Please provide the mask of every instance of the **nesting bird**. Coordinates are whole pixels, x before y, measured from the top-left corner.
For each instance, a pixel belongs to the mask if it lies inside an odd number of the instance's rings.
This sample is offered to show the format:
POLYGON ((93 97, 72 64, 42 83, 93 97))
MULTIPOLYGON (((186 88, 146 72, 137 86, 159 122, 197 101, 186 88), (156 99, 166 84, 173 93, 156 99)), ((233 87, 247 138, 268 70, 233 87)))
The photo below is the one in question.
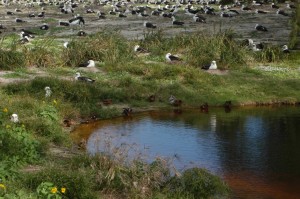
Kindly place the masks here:
POLYGON ((51 96, 52 92, 49 86, 46 86, 44 89, 46 93, 45 92, 45 97, 48 98, 51 96))
POLYGON ((259 31, 267 32, 268 31, 266 27, 258 24, 256 24, 255 29, 259 31))
POLYGON ((149 53, 149 51, 143 48, 138 45, 135 45, 134 47, 134 51, 140 53, 149 53))
POLYGON ((217 66, 216 61, 212 61, 210 65, 206 65, 202 66, 201 70, 202 69, 206 70, 213 69, 213 70, 217 69, 217 66))
POLYGON ((181 61, 182 59, 177 56, 170 54, 172 53, 167 53, 165 57, 166 59, 166 61, 170 62, 177 61, 181 61))
POLYGON ((184 25, 184 22, 176 20, 177 19, 173 16, 171 17, 172 19, 172 25, 177 25, 181 26, 184 25))
POLYGON ((285 53, 290 53, 290 52, 287 45, 283 45, 282 48, 282 52, 285 53))
POLYGON ((95 61, 91 60, 87 60, 89 61, 79 64, 79 67, 89 67, 87 68, 91 67, 95 67, 95 61))
POLYGON ((10 122, 16 123, 20 122, 19 121, 18 115, 14 113, 13 115, 12 113, 10 120, 12 121, 10 122))
POLYGON ((75 77, 75 81, 76 80, 89 83, 94 83, 95 81, 95 80, 88 77, 80 76, 82 75, 78 72, 77 72, 75 77))
POLYGON ((153 24, 149 22, 144 22, 144 27, 149 28, 154 28, 152 29, 156 28, 156 25, 153 24))

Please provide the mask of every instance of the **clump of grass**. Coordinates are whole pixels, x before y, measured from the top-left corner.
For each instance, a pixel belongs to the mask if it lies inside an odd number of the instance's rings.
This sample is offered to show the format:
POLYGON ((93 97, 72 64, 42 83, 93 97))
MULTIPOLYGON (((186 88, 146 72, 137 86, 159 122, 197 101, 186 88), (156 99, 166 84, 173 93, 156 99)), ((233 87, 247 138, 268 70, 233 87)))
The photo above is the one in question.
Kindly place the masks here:
POLYGON ((290 33, 290 35, 289 44, 290 48, 294 48, 296 45, 300 43, 299 39, 300 27, 300 9, 299 2, 296 1, 295 3, 296 9, 292 18, 291 23, 292 29, 290 33))
POLYGON ((128 63, 133 57, 133 53, 132 50, 129 46, 125 38, 124 38, 118 33, 113 32, 109 31, 110 32, 103 32, 97 33, 93 35, 88 36, 80 40, 75 40, 71 41, 69 46, 64 52, 63 56, 67 60, 66 64, 70 66, 76 67, 84 60, 88 60, 93 59, 91 60, 101 61, 111 66, 124 64, 127 60, 128 63))

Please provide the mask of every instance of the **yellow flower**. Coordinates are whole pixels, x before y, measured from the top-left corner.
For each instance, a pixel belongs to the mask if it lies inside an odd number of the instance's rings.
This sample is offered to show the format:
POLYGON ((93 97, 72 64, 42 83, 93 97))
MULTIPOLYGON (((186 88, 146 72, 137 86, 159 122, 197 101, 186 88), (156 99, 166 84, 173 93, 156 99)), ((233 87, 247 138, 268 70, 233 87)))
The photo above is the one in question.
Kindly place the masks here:
POLYGON ((22 128, 25 128, 25 126, 26 125, 22 124, 22 128))
POLYGON ((51 193, 55 194, 56 192, 57 194, 57 187, 54 187, 51 189, 51 193))
POLYGON ((61 188, 61 193, 65 193, 66 192, 66 188, 64 187, 61 188))
POLYGON ((6 189, 6 186, 4 184, 0 184, 0 188, 5 189, 6 189))
POLYGON ((54 99, 53 102, 56 106, 57 102, 56 99, 55 101, 54 99))
POLYGON ((12 127, 10 125, 6 125, 6 129, 8 129, 12 127))
POLYGON ((9 109, 5 108, 4 107, 3 112, 7 113, 9 111, 7 110, 9 109))

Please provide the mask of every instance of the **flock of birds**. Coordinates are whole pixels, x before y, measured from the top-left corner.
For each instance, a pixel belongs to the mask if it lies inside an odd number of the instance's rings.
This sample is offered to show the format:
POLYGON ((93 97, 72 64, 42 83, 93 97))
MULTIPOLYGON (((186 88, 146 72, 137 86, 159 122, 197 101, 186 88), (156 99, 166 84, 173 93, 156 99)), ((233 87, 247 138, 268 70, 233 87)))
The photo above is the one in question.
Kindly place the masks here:
MULTIPOLYGON (((267 8, 268 1, 253 1, 251 5, 246 6, 243 2, 236 0, 233 5, 219 5, 219 0, 126 0, 128 1, 120 0, 100 0, 95 4, 81 0, 77 1, 63 0, 51 0, 19 3, 22 1, 9 2, 9 0, 1 0, 6 9, 13 4, 19 7, 12 11, 7 9, 6 15, 10 17, 15 17, 14 21, 18 24, 24 24, 20 31, 20 43, 24 44, 29 42, 35 38, 35 33, 24 28, 26 27, 30 27, 30 19, 36 18, 47 19, 47 10, 49 6, 56 6, 63 19, 66 16, 73 16, 66 20, 60 20, 56 26, 72 27, 76 26, 81 28, 77 35, 80 36, 85 36, 88 34, 83 30, 87 22, 84 16, 93 14, 96 18, 88 22, 91 23, 96 20, 104 20, 112 16, 116 16, 120 18, 125 18, 131 15, 140 18, 144 27, 148 29, 156 29, 158 25, 150 21, 154 17, 169 18, 172 26, 185 26, 187 22, 178 20, 178 13, 183 11, 186 16, 191 16, 191 21, 195 23, 207 23, 207 18, 217 16, 224 18, 238 17, 241 13, 251 13, 264 15, 275 14, 285 17, 290 16, 290 10, 296 9, 293 4, 287 4, 279 6, 273 3, 270 4, 267 10, 259 8, 267 8), (38 13, 28 12, 27 19, 23 19, 18 16, 25 16, 22 8, 28 10, 37 6, 42 11, 38 13), (112 7, 107 12, 103 12, 104 7, 112 7), (147 5, 137 5, 143 3, 147 5), (81 12, 83 8, 86 12, 81 12)), ((246 46, 255 51, 261 51, 264 47, 264 43, 254 42, 251 38, 244 40, 246 46)), ((78 71, 75 76, 75 80, 94 84, 95 80, 89 77, 82 76, 78 71)), ((182 58, 168 52, 165 56, 166 62, 181 62, 182 58)), ((176 98, 172 94, 169 99, 170 105, 179 106, 182 104, 182 100, 176 98)), ((201 69, 208 70, 213 70, 217 69, 217 64, 214 60, 209 64, 203 65, 201 69)), ((261 24, 256 24, 254 30, 262 32, 268 32, 268 28, 261 24)), ((89 60, 79 65, 79 67, 95 67, 95 61, 89 60)), ((136 44, 133 49, 137 53, 149 53, 149 51, 136 44)), ((43 23, 37 27, 41 30, 46 31, 51 29, 53 25, 43 23)), ((11 121, 15 123, 19 122, 18 115, 15 113, 11 115, 11 121)), ((50 87, 45 87, 45 97, 50 97, 52 93, 50 87)), ((123 114, 127 116, 132 112, 132 108, 123 108, 123 114)), ((230 110, 231 106, 231 100, 224 103, 225 110, 230 110)), ((208 112, 208 104, 204 103, 201 107, 201 111, 208 112)), ((0 34, 8 29, 4 24, 0 24, 0 34)), ((283 45, 282 50, 285 54, 290 52, 287 45, 283 45)), ((149 101, 155 100, 155 96, 150 96, 149 101)), ((68 48, 68 42, 64 42, 64 47, 68 48)), ((12 27, 13 31, 16 28, 12 27)))

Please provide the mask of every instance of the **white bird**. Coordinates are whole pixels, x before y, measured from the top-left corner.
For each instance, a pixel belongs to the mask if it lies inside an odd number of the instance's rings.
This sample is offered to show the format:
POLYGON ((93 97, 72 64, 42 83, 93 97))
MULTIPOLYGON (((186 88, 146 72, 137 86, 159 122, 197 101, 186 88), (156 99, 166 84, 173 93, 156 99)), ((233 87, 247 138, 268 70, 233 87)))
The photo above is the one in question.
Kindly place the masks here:
POLYGON ((11 118, 10 118, 13 123, 18 123, 19 121, 18 115, 14 113, 14 114, 11 115, 11 118))
POLYGON ((65 48, 69 48, 68 47, 69 42, 67 41, 66 42, 65 41, 63 45, 65 48))
POLYGON ((47 98, 51 96, 52 92, 50 88, 51 87, 46 86, 44 89, 46 93, 45 94, 46 99, 47 98))
POLYGON ((91 60, 88 60, 87 62, 79 64, 79 67, 95 67, 95 61, 91 60))
POLYGON ((92 83, 96 81, 88 77, 86 77, 80 76, 82 75, 78 72, 77 72, 75 77, 75 81, 76 80, 85 82, 92 83))
POLYGON ((211 69, 215 69, 213 70, 217 69, 217 66, 216 61, 212 61, 210 65, 204 65, 201 69, 207 70, 211 69))
POLYGON ((170 54, 172 53, 167 53, 165 57, 168 62, 177 61, 181 61, 182 59, 177 56, 170 54))

